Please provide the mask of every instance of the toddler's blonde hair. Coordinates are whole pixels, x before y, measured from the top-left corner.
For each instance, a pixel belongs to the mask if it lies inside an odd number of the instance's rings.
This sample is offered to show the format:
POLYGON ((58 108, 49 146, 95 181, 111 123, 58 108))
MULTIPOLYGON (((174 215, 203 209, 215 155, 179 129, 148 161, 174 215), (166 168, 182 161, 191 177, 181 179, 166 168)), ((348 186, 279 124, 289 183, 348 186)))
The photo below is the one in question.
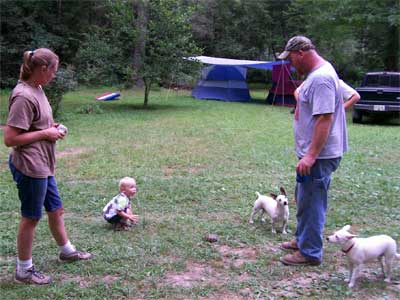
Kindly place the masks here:
POLYGON ((125 186, 130 183, 134 183, 136 186, 136 182, 134 178, 130 177, 125 177, 121 179, 119 183, 119 189, 121 192, 121 189, 125 186))

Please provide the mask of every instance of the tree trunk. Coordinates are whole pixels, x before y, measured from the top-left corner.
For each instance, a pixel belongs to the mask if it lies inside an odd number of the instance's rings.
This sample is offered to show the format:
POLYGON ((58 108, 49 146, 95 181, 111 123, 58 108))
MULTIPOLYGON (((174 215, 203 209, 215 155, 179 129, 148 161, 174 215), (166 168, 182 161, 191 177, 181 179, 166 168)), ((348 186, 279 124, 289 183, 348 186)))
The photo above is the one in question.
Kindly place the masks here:
POLYGON ((145 92, 144 95, 144 107, 147 107, 148 103, 149 96, 151 85, 152 83, 150 79, 144 79, 145 92))
POLYGON ((61 21, 62 5, 62 0, 58 0, 57 14, 57 18, 59 22, 61 21))
POLYGON ((385 56, 384 58, 385 70, 390 71, 400 71, 399 60, 400 47, 399 44, 400 44, 399 37, 399 27, 395 26, 391 26, 388 28, 388 32, 387 45, 384 52, 385 56))
POLYGON ((146 39, 147 29, 147 24, 148 20, 146 8, 144 0, 137 0, 133 2, 133 8, 135 11, 135 15, 136 17, 134 21, 137 29, 137 36, 133 53, 133 59, 132 64, 134 72, 133 79, 134 85, 138 86, 143 87, 144 83, 142 78, 139 73, 142 67, 145 54, 146 39))
POLYGON ((275 60, 277 60, 277 54, 278 54, 280 53, 276 52, 275 44, 273 41, 271 44, 271 50, 273 54, 275 60))

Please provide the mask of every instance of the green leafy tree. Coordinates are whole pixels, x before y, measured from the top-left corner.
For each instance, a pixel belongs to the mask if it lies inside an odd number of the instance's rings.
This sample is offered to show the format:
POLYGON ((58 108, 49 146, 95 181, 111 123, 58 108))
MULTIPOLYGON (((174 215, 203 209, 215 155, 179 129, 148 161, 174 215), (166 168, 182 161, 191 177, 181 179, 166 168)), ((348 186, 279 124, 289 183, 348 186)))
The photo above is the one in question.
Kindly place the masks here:
POLYGON ((281 51, 289 37, 296 34, 307 35, 313 39, 322 55, 332 62, 345 79, 358 80, 364 72, 372 70, 399 70, 399 52, 400 2, 396 0, 341 0, 331 1, 309 0, 252 1, 242 0, 150 0, 107 0, 85 1, 55 0, 0 0, 0 21, 1 25, 0 46, 0 87, 13 87, 17 79, 23 51, 34 48, 45 47, 53 49, 60 57, 62 63, 74 66, 80 83, 100 85, 137 84, 142 82, 145 86, 145 106, 147 104, 150 89, 153 84, 179 79, 187 64, 179 58, 201 52, 198 48, 202 49, 205 55, 235 58, 269 60, 274 59, 275 53, 281 51))
POLYGON ((356 52, 357 63, 367 67, 369 70, 400 70, 399 60, 400 56, 400 47, 399 43, 400 33, 400 2, 397 0, 374 0, 366 1, 354 0, 352 1, 347 1, 353 12, 349 17, 348 23, 353 28, 358 45, 356 52))
POLYGON ((94 1, 40 0, 32 0, 28 1, 22 0, 0 0, 0 20, 1 24, 0 47, 1 58, 0 63, 1 74, 0 83, 0 87, 10 87, 14 86, 19 72, 19 67, 22 62, 22 55, 25 50, 43 47, 49 48, 55 51, 59 56, 62 63, 71 64, 76 52, 80 45, 83 36, 90 24, 95 24, 98 20, 102 20, 101 16, 104 0, 94 1))
POLYGON ((192 19, 194 37, 199 46, 204 49, 205 55, 233 58, 260 59, 266 56, 265 50, 267 47, 273 29, 271 25, 272 21, 269 8, 271 4, 269 1, 252 1, 230 0, 213 1, 211 0, 204 0, 202 1, 193 1, 196 9, 192 19))
POLYGON ((182 58, 199 52, 191 37, 190 23, 191 9, 189 5, 184 5, 180 2, 170 0, 156 1, 149 1, 137 0, 133 1, 115 0, 108 0, 107 5, 107 12, 104 17, 108 26, 93 26, 86 35, 76 59, 79 81, 89 84, 107 84, 112 85, 120 83, 131 85, 143 82, 145 89, 144 106, 148 105, 150 89, 153 85, 178 80, 183 74, 188 72, 188 62, 182 58))
POLYGON ((285 13, 288 31, 288 36, 299 34, 307 35, 313 39, 318 47, 318 51, 335 65, 340 75, 347 79, 359 80, 365 71, 378 70, 399 70, 399 29, 400 17, 399 2, 395 0, 373 0, 369 1, 355 0, 321 1, 315 0, 293 0, 285 13))
POLYGON ((134 22, 134 13, 132 1, 112 0, 107 0, 103 2, 102 11, 102 24, 92 24, 87 30, 80 47, 76 54, 75 63, 77 67, 77 75, 79 82, 89 85, 117 85, 122 83, 128 86, 132 80, 133 72, 131 63, 132 49, 134 48, 136 36, 136 30, 134 22))
POLYGON ((182 58, 194 55, 200 51, 196 46, 192 38, 190 20, 192 11, 190 6, 182 5, 179 1, 169 0, 159 0, 157 1, 143 1, 146 11, 147 17, 143 19, 146 20, 146 34, 144 44, 144 54, 142 58, 142 64, 139 69, 135 70, 137 75, 142 78, 145 86, 144 101, 144 106, 148 105, 150 91, 153 84, 161 83, 163 81, 175 81, 188 71, 188 62, 182 58))
POLYGON ((355 70, 354 61, 356 53, 357 41, 354 36, 354 30, 349 24, 348 18, 353 13, 346 0, 334 1, 300 0, 294 0, 285 14, 290 34, 288 38, 293 35, 299 34, 308 36, 313 40, 322 56, 333 63, 341 75, 348 74, 355 70))
POLYGON ((129 54, 126 54, 127 50, 120 47, 120 42, 110 28, 100 28, 96 26, 91 29, 88 34, 85 35, 85 38, 76 56, 75 62, 77 69, 77 75, 79 82, 89 85, 107 85, 111 86, 129 82, 132 76, 132 69, 129 64, 129 54))

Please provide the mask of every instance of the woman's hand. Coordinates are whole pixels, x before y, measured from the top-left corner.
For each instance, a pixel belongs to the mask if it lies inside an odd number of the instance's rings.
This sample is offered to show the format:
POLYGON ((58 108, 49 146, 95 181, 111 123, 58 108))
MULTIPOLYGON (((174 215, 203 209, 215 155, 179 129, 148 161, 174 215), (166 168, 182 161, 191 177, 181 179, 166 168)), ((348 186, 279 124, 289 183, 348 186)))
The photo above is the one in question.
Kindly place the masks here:
POLYGON ((46 139, 50 141, 55 142, 59 139, 63 139, 65 135, 65 133, 60 132, 55 125, 54 126, 47 129, 43 130, 44 131, 46 135, 46 139))

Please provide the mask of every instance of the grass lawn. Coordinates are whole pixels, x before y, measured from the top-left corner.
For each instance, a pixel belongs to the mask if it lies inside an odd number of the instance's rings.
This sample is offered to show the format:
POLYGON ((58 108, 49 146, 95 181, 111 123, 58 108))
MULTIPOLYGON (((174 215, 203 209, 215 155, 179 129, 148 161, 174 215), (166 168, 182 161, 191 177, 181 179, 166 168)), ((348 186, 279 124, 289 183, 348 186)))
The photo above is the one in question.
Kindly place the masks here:
MULTIPOLYGON (((400 261, 394 263, 392 284, 384 284, 378 262, 365 265, 356 290, 349 290, 344 280, 347 273, 347 260, 336 245, 325 245, 325 259, 320 267, 284 267, 278 260, 284 253, 278 247, 279 243, 290 239, 295 229, 295 205, 290 204, 289 236, 273 235, 269 222, 264 224, 257 220, 252 226, 248 222, 256 191, 266 194, 279 191, 280 186, 285 187, 291 200, 295 182, 292 119, 289 108, 273 107, 263 104, 226 103, 217 101, 201 101, 192 99, 187 91, 152 91, 149 109, 143 109, 143 92, 138 90, 122 91, 121 100, 97 103, 94 96, 111 89, 80 89, 65 96, 62 113, 58 120, 70 128, 67 137, 58 143, 57 178, 66 211, 65 220, 71 241, 79 248, 95 253, 94 259, 84 263, 62 264, 57 262, 58 249, 48 230, 46 217, 38 224, 34 245, 34 264, 41 270, 52 275, 55 282, 46 288, 13 284, 16 250, 15 242, 19 216, 19 202, 16 189, 7 166, 8 149, 0 143, 0 279, 1 295, 6 299, 263 299, 397 299, 400 295, 400 261), (100 215, 102 208, 118 191, 118 180, 124 176, 136 177, 139 192, 133 200, 133 210, 141 216, 139 225, 129 232, 113 232, 100 215), (206 242, 203 237, 209 233, 217 234, 220 240, 215 243, 206 242)), ((353 232, 363 236, 387 233, 400 243, 400 177, 399 172, 400 150, 399 124, 395 122, 353 125, 348 117, 350 151, 344 156, 340 167, 332 178, 326 234, 346 224, 353 224, 353 232)), ((0 102, 0 123, 5 122, 8 93, 2 90, 0 102)), ((265 99, 263 92, 259 91, 254 93, 265 99)), ((3 141, 3 129, 0 136, 3 141)))

